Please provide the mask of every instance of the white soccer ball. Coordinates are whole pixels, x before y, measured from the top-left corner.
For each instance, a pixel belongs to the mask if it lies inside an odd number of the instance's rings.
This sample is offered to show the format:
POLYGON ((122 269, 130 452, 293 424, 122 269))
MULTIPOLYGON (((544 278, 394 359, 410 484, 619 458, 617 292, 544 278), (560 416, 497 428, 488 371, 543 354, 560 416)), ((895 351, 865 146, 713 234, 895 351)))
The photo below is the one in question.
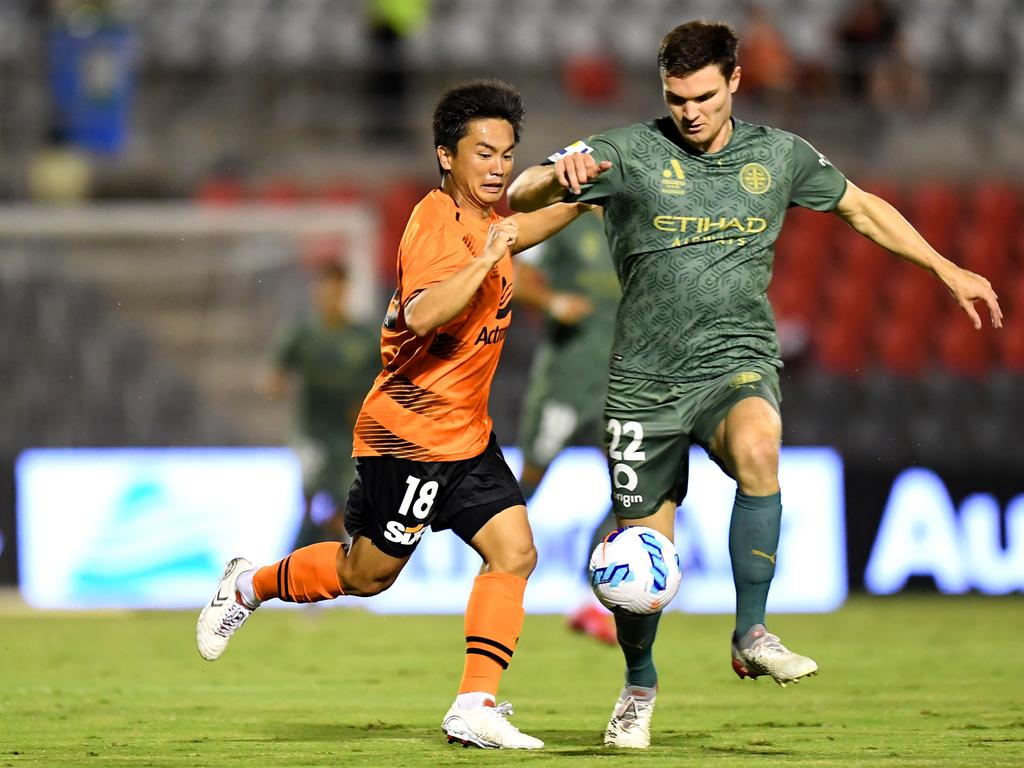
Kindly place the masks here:
POLYGON ((681 571, 677 552, 672 542, 659 532, 647 527, 631 526, 612 531, 595 549, 590 560, 589 571, 591 585, 599 601, 612 612, 630 614, 652 614, 666 607, 678 591, 681 579, 681 571))

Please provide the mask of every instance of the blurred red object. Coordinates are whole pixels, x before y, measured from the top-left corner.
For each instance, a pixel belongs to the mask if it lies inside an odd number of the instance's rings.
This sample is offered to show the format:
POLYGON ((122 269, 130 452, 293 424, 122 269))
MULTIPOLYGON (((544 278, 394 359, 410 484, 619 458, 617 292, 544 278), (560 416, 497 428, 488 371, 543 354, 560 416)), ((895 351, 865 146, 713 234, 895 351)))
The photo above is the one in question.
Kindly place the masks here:
POLYGON ((990 368, 992 355, 991 350, 992 335, 990 330, 984 327, 980 330, 975 330, 970 320, 958 307, 955 311, 948 315, 940 327, 937 339, 937 347, 938 357, 944 368, 953 373, 971 377, 980 377, 986 374, 990 368))
POLYGON ((1019 374, 1024 374, 1024 323, 1018 322, 1012 325, 1007 325, 996 334, 999 367, 1019 374))
POLYGON ((879 367, 901 376, 911 377, 918 376, 926 370, 930 362, 928 335, 913 325, 893 317, 888 317, 876 323, 875 338, 877 346, 877 360, 879 367))
POLYGON ((200 183, 195 195, 196 201, 202 205, 217 206, 229 206, 241 204, 246 199, 246 191, 240 180, 234 176, 222 176, 207 179, 200 183))
POLYGON ((866 339, 862 329, 832 320, 816 328, 814 340, 815 356, 820 366, 831 372, 849 376, 856 376, 864 371, 868 362, 868 355, 866 339))
POLYGON ((253 189, 252 196, 257 201, 272 205, 293 205, 302 201, 305 196, 305 192, 300 184, 290 177, 278 177, 266 180, 253 189))
POLYGON ((602 105, 613 101, 618 95, 620 88, 620 74, 615 60, 607 54, 596 52, 578 54, 570 56, 563 66, 562 75, 563 85, 567 93, 581 103, 591 105, 602 105))

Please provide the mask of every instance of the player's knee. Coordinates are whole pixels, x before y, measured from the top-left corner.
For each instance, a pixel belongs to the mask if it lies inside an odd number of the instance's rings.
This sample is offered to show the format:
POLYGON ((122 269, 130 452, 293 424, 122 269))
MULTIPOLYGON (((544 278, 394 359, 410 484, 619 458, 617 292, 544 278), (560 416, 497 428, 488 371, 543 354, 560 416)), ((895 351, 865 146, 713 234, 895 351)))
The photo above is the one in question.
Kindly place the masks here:
POLYGON ((359 569, 343 567, 339 575, 345 594, 350 596, 371 597, 385 591, 393 584, 397 577, 398 573, 382 572, 365 572, 359 569))
POLYGON ((521 545, 508 547, 488 562, 490 572, 506 572, 524 578, 528 578, 536 567, 537 559, 536 549, 531 541, 521 545))
POLYGON ((777 486, 778 478, 779 443, 773 436, 759 435, 738 442, 731 446, 736 478, 742 489, 752 489, 756 492, 772 492, 763 490, 768 486, 777 486))

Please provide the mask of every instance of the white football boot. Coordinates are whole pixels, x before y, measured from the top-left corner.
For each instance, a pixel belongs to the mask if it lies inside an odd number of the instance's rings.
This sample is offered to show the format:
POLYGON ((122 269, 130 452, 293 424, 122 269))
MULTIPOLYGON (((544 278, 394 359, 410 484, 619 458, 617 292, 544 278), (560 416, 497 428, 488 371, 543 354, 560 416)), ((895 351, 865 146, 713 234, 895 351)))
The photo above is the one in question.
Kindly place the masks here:
POLYGON ((197 621, 197 643, 200 656, 209 661, 215 660, 224 652, 230 638, 242 625, 254 610, 241 604, 237 599, 236 582, 239 574, 254 567, 246 558, 234 558, 227 563, 213 599, 202 610, 197 621))
POLYGON ((747 677, 754 679, 763 675, 770 675, 782 688, 791 683, 796 683, 802 678, 815 675, 818 669, 816 662, 810 658, 794 653, 784 646, 778 637, 768 632, 763 624, 755 624, 745 635, 732 643, 732 665, 736 673, 741 679, 747 677))
POLYGON ((650 729, 656 695, 644 696, 635 695, 649 690, 626 686, 622 690, 614 708, 605 733, 603 742, 605 746, 640 749, 650 747, 650 729))
POLYGON ((486 706, 470 709, 463 709, 454 703, 443 718, 442 729, 450 743, 459 742, 465 747, 474 746, 487 749, 541 749, 545 742, 521 732, 507 718, 514 713, 508 701, 496 706, 486 706))

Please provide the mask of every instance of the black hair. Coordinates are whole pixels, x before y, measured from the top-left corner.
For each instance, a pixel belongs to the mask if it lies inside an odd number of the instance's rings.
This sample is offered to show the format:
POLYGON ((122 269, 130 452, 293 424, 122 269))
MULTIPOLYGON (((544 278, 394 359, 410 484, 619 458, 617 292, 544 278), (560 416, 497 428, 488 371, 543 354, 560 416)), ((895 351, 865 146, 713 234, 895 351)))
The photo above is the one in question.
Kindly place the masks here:
POLYGON ((731 78, 737 62, 738 39, 734 31, 726 24, 701 21, 690 21, 676 27, 664 37, 658 51, 658 63, 661 71, 672 77, 685 77, 710 65, 717 65, 726 79, 731 78))
POLYGON ((519 142, 524 111, 520 94, 515 88, 498 80, 480 80, 450 89, 439 99, 433 114, 433 134, 435 147, 443 146, 455 155, 458 142, 468 133, 468 124, 471 120, 491 118, 504 119, 512 125, 515 143, 519 142))

